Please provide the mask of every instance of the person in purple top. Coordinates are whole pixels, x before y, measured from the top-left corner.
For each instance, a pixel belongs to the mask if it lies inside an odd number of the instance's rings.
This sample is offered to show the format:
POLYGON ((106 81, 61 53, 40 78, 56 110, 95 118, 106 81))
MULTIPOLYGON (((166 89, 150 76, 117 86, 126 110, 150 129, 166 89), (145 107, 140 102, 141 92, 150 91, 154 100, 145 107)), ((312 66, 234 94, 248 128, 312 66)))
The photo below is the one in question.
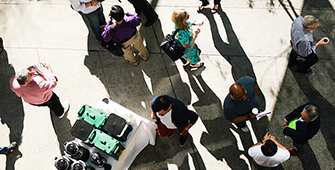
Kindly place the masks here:
POLYGON ((125 59, 129 61, 132 65, 136 66, 139 64, 138 57, 134 53, 132 47, 133 46, 138 50, 141 58, 146 61, 149 56, 149 52, 144 45, 141 37, 136 27, 140 25, 141 21, 139 17, 129 13, 129 12, 125 13, 122 7, 117 5, 113 5, 110 12, 109 17, 110 15, 111 20, 107 22, 107 23, 102 34, 102 37, 105 42, 112 40, 119 44, 121 44, 125 59))

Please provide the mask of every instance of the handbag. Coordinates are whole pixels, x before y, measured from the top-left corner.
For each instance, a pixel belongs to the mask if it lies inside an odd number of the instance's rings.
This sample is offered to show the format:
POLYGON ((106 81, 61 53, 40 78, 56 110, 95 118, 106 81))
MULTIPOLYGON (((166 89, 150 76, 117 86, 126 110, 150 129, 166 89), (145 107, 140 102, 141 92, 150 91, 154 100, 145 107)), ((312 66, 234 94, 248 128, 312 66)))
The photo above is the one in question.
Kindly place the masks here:
MULTIPOLYGON (((103 41, 103 42, 102 46, 106 49, 113 54, 117 56, 123 56, 124 53, 121 47, 121 44, 116 43, 112 38, 110 41, 106 42, 103 41)), ((110 32, 113 38, 115 37, 118 41, 118 39, 115 35, 115 30, 113 26, 112 26, 110 30, 110 32)))
POLYGON ((167 34, 160 45, 160 48, 174 61, 178 60, 180 58, 184 55, 185 51, 185 49, 178 40, 175 39, 175 37, 176 33, 181 29, 177 29, 171 36, 171 34, 167 34))

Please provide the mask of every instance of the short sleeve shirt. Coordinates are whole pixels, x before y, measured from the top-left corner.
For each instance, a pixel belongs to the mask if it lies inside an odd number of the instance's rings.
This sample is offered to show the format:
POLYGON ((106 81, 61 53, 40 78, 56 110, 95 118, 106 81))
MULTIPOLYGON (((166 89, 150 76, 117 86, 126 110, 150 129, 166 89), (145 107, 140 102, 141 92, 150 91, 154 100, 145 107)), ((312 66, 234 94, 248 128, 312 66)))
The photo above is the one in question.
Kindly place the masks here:
POLYGON ((277 147, 278 148, 276 154, 272 156, 266 156, 262 153, 261 148, 262 144, 254 146, 250 148, 249 147, 248 153, 254 160, 257 164, 266 167, 276 167, 280 164, 284 162, 290 158, 290 154, 288 150, 285 150, 281 148, 277 147))
POLYGON ((241 78, 236 82, 242 85, 247 91, 247 99, 245 100, 233 100, 230 96, 230 92, 226 97, 224 103, 224 114, 226 119, 230 121, 231 121, 235 120, 237 116, 239 116, 247 114, 254 108, 258 108, 259 110, 259 100, 257 99, 256 92, 254 87, 257 85, 256 80, 248 76, 246 76, 241 78))

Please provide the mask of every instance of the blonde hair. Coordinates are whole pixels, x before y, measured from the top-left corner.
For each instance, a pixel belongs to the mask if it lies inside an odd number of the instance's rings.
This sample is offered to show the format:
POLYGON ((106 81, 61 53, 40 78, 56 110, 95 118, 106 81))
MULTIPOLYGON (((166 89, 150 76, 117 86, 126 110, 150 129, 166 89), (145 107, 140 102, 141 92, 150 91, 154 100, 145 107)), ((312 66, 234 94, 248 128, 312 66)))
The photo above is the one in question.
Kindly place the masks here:
POLYGON ((184 9, 178 9, 174 11, 172 15, 172 20, 179 29, 184 29, 188 28, 188 25, 186 24, 186 20, 185 20, 188 16, 188 14, 186 10, 184 9))

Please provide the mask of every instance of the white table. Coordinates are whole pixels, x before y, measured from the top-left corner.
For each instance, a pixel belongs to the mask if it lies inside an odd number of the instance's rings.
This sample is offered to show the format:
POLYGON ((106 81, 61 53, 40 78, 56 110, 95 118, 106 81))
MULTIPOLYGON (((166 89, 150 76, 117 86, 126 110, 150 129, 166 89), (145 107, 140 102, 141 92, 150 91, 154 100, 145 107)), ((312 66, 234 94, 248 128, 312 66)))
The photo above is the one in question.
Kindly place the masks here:
MULTIPOLYGON (((155 123, 147 119, 142 117, 126 108, 115 102, 109 99, 107 104, 101 99, 94 108, 96 108, 101 110, 107 114, 114 113, 124 118, 132 125, 133 129, 129 134, 125 142, 120 142, 126 147, 126 152, 122 158, 118 161, 96 148, 94 147, 90 147, 84 144, 83 146, 89 149, 91 153, 98 152, 106 159, 108 163, 112 165, 112 170, 124 170, 128 169, 136 157, 148 144, 155 145, 156 131, 156 127, 155 123)), ((98 170, 103 170, 103 168, 98 168, 89 161, 86 162, 98 170)))

